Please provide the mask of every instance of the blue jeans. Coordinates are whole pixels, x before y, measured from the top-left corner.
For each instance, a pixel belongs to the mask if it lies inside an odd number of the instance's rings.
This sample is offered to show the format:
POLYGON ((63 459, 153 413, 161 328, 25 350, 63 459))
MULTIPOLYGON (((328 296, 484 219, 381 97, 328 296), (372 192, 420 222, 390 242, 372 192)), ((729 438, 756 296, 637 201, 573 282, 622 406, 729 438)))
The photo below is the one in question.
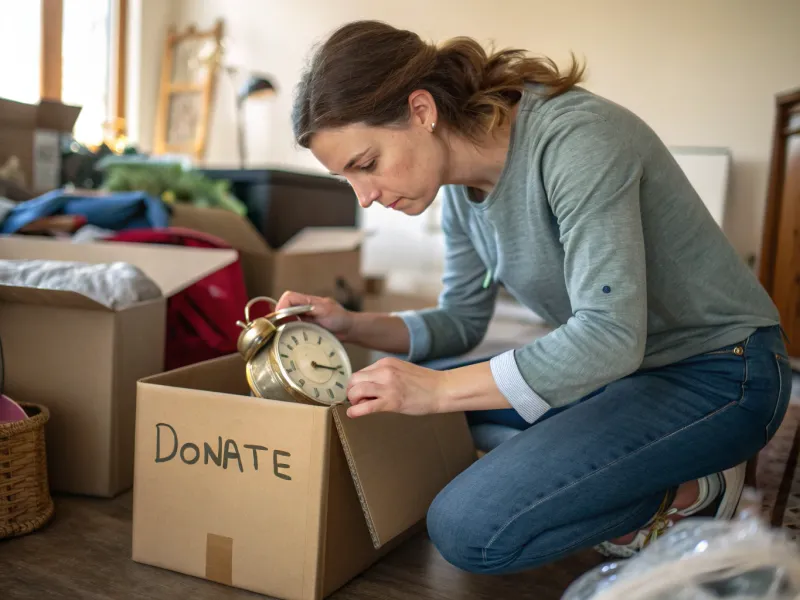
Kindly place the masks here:
POLYGON ((742 342, 659 368, 639 371, 565 407, 552 410, 530 427, 511 411, 489 411, 468 415, 475 429, 488 423, 513 434, 496 438, 500 444, 454 479, 436 498, 429 509, 427 524, 430 538, 446 560, 463 570, 482 573, 507 573, 531 568, 642 528, 656 512, 666 492, 683 483, 733 467, 754 457, 772 438, 786 414, 791 392, 791 371, 779 327, 760 329, 742 342))

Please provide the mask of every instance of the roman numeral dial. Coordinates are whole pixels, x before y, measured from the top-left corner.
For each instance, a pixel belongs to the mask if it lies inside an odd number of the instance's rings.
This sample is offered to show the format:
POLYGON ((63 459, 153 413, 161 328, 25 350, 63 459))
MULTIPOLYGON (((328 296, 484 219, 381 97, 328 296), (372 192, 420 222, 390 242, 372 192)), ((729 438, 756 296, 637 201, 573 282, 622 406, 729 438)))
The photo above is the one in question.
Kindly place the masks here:
POLYGON ((280 375, 295 391, 318 403, 331 404, 342 402, 347 399, 347 385, 352 372, 348 356, 342 345, 331 333, 316 325, 302 322, 292 322, 283 326, 276 335, 274 351, 282 368, 280 375))

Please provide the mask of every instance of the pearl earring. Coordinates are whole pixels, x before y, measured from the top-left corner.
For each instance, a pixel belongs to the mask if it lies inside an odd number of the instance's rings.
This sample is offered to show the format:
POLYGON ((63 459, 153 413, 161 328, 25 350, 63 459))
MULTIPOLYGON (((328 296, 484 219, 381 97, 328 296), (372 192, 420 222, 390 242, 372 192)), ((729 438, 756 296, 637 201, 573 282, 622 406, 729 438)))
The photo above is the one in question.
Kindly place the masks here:
POLYGON ((436 123, 434 121, 431 125, 431 132, 433 133, 436 127, 436 123))

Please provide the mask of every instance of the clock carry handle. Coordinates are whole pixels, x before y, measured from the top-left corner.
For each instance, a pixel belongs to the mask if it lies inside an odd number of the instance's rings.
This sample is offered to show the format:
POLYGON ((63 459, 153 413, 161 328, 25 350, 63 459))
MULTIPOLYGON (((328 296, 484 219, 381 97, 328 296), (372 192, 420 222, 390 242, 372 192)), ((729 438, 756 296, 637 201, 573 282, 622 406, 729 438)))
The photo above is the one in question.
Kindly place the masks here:
MULTIPOLYGON (((302 314, 307 313, 313 310, 313 305, 300 305, 286 308, 268 314, 264 317, 274 325, 279 321, 283 319, 302 314)), ((243 327, 251 323, 250 314, 250 310, 251 306, 260 301, 270 302, 275 307, 278 302, 272 298, 265 296, 253 297, 246 305, 244 311, 246 320, 244 324, 240 321, 236 323, 243 327)))

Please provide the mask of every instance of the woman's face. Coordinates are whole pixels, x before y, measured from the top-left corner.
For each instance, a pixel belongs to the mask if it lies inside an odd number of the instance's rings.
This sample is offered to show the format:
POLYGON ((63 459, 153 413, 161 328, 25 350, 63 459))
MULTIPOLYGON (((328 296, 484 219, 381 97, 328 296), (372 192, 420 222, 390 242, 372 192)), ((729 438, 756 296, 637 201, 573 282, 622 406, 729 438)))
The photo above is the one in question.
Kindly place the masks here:
POLYGON ((332 174, 346 178, 354 190, 362 207, 366 208, 376 202, 386 207, 411 215, 421 214, 433 201, 443 181, 446 170, 446 145, 430 130, 434 122, 431 117, 413 113, 407 124, 396 127, 370 127, 359 124, 320 131, 313 136, 310 147, 313 154, 332 174))

